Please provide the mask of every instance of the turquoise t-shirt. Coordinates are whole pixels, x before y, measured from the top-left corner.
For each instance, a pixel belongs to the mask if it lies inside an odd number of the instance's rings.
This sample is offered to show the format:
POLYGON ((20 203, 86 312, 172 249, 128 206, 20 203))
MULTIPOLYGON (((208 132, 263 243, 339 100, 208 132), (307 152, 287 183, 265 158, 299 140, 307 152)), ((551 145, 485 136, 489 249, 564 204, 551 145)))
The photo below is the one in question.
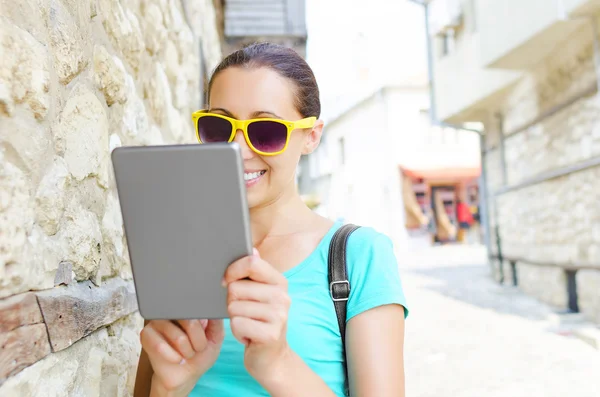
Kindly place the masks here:
MULTIPOLYGON (((344 396, 344 360, 340 333, 334 306, 329 291, 327 260, 330 241, 341 223, 336 223, 325 236, 313 253, 300 264, 284 273, 288 281, 288 292, 292 301, 289 313, 287 339, 289 345, 315 373, 319 375, 338 396, 344 396)), ((350 235, 348 242, 347 261, 348 273, 351 289, 347 307, 347 321, 358 314, 378 306, 389 304, 399 304, 405 306, 405 317, 408 313, 391 239, 371 228, 362 227, 350 235)), ((235 339, 226 320, 225 325, 225 337, 219 358, 211 369, 203 375, 190 395, 200 397, 249 397, 270 395, 248 373, 244 366, 244 346, 235 339)))

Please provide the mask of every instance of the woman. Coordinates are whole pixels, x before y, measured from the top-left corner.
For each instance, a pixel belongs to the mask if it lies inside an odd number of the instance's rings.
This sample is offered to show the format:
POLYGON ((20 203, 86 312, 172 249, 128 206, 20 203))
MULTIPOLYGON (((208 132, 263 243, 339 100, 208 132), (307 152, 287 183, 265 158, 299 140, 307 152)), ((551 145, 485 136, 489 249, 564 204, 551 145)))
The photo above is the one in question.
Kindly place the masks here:
POLYGON ((199 142, 234 141, 241 145, 255 250, 253 255, 231 264, 224 275, 223 286, 228 289, 229 320, 148 321, 141 333, 142 350, 136 382, 136 395, 169 396, 345 396, 345 365, 347 361, 350 391, 353 396, 404 396, 403 346, 405 303, 392 246, 389 239, 369 228, 359 228, 349 237, 347 255, 349 279, 352 287, 347 307, 346 353, 344 358, 339 328, 327 278, 327 254, 332 235, 341 226, 315 214, 301 200, 295 185, 295 173, 300 157, 314 151, 320 142, 324 122, 318 120, 320 113, 319 91, 314 75, 304 60, 292 50, 274 44, 264 43, 249 46, 228 56, 216 69, 209 84, 209 110, 194 113, 199 142), (262 121, 248 127, 237 120, 276 119, 275 124, 262 121))

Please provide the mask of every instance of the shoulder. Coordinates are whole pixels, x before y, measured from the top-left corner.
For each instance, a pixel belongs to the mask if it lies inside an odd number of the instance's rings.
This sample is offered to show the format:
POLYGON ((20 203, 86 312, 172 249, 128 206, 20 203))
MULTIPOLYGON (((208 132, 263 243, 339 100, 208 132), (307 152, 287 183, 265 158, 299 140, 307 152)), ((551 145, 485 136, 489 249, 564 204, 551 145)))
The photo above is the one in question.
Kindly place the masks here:
POLYGON ((383 254, 388 259, 394 258, 395 262, 394 245, 391 239, 386 235, 377 231, 370 227, 360 227, 351 234, 348 240, 348 244, 347 248, 349 261, 355 261, 357 260, 370 262, 383 254))
POLYGON ((348 240, 347 253, 347 263, 348 273, 351 289, 348 305, 348 320, 352 317, 374 307, 386 304, 400 304, 406 307, 393 241, 387 236, 369 227, 361 227, 352 233, 348 240))

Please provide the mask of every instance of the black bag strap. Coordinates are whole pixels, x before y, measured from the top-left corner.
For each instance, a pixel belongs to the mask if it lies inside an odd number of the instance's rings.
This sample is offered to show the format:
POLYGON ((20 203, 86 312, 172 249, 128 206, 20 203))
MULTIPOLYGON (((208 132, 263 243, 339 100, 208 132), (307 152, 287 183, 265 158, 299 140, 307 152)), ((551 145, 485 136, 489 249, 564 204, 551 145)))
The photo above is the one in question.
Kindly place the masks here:
MULTIPOLYGON (((346 356, 345 341, 347 303, 350 293, 350 284, 347 273, 346 254, 347 241, 350 234, 360 227, 352 224, 346 224, 337 230, 332 238, 329 249, 328 262, 328 274, 330 295, 334 303, 336 313, 342 341, 342 346, 344 357, 346 356)), ((344 359, 344 367, 346 378, 346 392, 348 395, 348 375, 346 362, 344 359)))

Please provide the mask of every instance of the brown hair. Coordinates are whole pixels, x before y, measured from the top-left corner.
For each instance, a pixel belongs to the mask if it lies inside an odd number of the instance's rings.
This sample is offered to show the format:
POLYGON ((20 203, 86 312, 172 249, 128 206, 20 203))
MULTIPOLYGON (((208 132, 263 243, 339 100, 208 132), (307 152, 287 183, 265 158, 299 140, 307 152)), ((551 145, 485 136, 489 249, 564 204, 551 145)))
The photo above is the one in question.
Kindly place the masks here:
POLYGON ((282 76, 292 81, 296 87, 295 98, 295 107, 302 117, 320 116, 321 108, 318 85, 312 70, 304 59, 292 49, 272 43, 265 42, 252 44, 234 52, 228 56, 217 66, 212 75, 208 87, 208 96, 210 97, 211 88, 215 78, 222 71, 230 67, 240 67, 253 68, 266 67, 278 73, 282 76))

